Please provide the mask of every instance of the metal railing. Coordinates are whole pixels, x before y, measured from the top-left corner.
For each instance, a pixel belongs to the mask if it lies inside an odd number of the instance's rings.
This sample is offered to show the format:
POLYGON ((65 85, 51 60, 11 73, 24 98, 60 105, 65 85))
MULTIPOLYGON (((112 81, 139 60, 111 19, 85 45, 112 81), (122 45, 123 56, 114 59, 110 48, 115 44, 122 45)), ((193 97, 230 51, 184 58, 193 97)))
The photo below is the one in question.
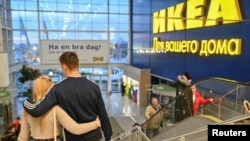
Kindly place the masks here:
MULTIPOLYGON (((197 82, 195 84, 197 88, 201 93, 204 98, 210 97, 214 97, 214 102, 204 106, 200 106, 198 113, 198 115, 207 115, 215 117, 223 121, 219 124, 223 124, 225 122, 234 122, 230 121, 237 117, 240 121, 240 116, 247 117, 244 108, 243 103, 244 99, 250 101, 250 84, 221 78, 212 77, 212 78, 205 79, 197 82)), ((180 123, 185 119, 189 117, 193 117, 192 112, 192 105, 189 100, 193 96, 188 94, 191 87, 186 88, 183 93, 183 94, 179 96, 173 97, 168 104, 162 106, 161 110, 152 116, 156 116, 159 112, 163 112, 164 116, 164 124, 163 129, 159 131, 158 135, 163 134, 176 125, 180 123), (184 96, 186 97, 185 106, 186 106, 185 113, 179 113, 175 107, 175 102, 184 96), (176 121, 174 118, 178 117, 179 115, 183 115, 183 117, 180 121, 176 121)), ((144 128, 150 120, 145 120, 137 126, 119 135, 118 137, 114 138, 114 141, 126 140, 130 141, 131 138, 134 141, 138 141, 151 140, 143 133, 148 129, 144 128)), ((191 131, 194 132, 189 134, 187 130, 187 135, 183 134, 177 137, 181 141, 183 137, 190 136, 190 134, 194 135, 198 132, 204 131, 201 127, 206 128, 206 125, 201 124, 199 129, 191 131)), ((196 139, 202 140, 207 137, 205 135, 202 139, 196 135, 196 139)), ((176 138, 174 137, 168 137, 171 138, 176 138)), ((216 122, 213 123, 216 124, 216 122)))
MULTIPOLYGON (((189 132, 185 133, 181 135, 170 138, 163 140, 164 141, 178 141, 182 140, 189 141, 207 141, 207 134, 208 126, 204 126, 204 127, 199 128, 189 132), (192 138, 195 136, 197 138, 192 138)), ((213 124, 214 125, 230 125, 240 123, 240 124, 244 124, 245 121, 249 122, 250 114, 245 114, 247 115, 242 115, 234 118, 223 121, 222 122, 213 124)))
POLYGON ((126 131, 113 139, 112 141, 150 141, 150 140, 144 133, 141 129, 140 126, 135 126, 129 130, 126 131))

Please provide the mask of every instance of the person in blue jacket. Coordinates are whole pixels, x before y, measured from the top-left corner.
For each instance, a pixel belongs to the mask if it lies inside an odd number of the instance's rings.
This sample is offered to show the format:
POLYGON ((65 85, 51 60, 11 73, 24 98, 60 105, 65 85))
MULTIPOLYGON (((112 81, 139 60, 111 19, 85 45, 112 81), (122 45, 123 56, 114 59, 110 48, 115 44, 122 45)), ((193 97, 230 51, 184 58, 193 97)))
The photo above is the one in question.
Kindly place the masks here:
MULTIPOLYGON (((57 104, 63 108, 76 122, 81 123, 89 122, 95 120, 98 115, 101 123, 101 127, 106 141, 110 141, 113 133, 112 129, 102 96, 99 86, 85 77, 82 77, 78 70, 79 68, 79 60, 77 54, 74 52, 69 51, 63 53, 59 58, 60 63, 61 67, 63 73, 66 78, 52 86, 44 98, 37 102, 33 102, 32 99, 26 99, 23 104, 25 111, 34 117, 38 117, 42 115, 46 112, 50 110, 53 106, 57 104)), ((65 135, 67 141, 100 141, 102 137, 102 133, 99 127, 98 129, 79 135, 75 135, 64 129, 65 135)))

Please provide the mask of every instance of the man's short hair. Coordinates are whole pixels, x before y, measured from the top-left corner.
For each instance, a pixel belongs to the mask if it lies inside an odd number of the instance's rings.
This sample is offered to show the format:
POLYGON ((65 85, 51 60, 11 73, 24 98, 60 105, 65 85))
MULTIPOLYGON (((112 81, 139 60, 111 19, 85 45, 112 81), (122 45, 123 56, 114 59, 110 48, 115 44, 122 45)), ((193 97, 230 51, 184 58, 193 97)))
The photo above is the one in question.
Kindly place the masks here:
POLYGON ((69 69, 70 70, 78 69, 79 67, 79 61, 78 57, 76 53, 71 51, 66 51, 68 52, 64 52, 59 58, 60 63, 66 65, 69 69))

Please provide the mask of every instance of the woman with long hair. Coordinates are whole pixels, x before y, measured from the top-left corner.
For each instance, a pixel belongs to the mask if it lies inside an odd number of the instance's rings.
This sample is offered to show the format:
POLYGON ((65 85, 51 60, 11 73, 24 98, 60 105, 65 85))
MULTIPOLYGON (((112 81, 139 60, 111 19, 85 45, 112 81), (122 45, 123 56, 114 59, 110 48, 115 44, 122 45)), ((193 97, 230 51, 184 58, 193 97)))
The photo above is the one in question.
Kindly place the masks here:
MULTIPOLYGON (((92 130, 96 129, 100 127, 100 123, 99 118, 93 121, 87 123, 83 123, 79 124, 74 121, 60 106, 54 106, 52 109, 43 115, 37 118, 33 117, 23 110, 22 121, 21 129, 20 133, 18 137, 18 141, 29 141, 30 137, 34 139, 32 140, 39 141, 45 140, 48 141, 54 141, 54 139, 55 133, 58 138, 62 137, 62 127, 64 128, 73 134, 81 134, 86 133, 92 130), (57 126, 54 128, 53 124, 57 126)), ((44 98, 47 92, 53 85, 54 84, 49 76, 44 75, 40 75, 34 82, 33 95, 33 102, 37 102, 43 98, 44 98)))

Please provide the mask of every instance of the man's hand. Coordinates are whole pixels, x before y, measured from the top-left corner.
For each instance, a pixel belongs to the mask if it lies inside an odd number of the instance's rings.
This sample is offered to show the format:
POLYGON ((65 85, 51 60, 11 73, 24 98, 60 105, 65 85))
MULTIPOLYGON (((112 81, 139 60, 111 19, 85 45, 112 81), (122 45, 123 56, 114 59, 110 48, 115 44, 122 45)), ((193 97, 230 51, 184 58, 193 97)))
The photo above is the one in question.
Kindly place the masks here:
POLYGON ((179 91, 178 95, 182 95, 180 94, 183 92, 179 91))

